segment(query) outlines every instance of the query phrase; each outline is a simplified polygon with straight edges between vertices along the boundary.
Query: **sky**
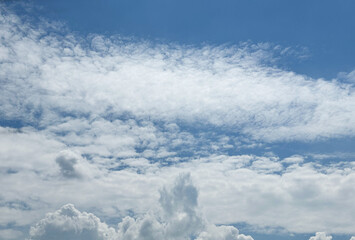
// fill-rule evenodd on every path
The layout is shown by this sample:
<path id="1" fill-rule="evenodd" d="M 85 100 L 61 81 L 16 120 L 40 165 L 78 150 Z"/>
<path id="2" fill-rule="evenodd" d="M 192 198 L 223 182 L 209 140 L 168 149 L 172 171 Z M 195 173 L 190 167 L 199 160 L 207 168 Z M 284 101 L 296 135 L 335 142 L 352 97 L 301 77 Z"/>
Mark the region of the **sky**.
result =
<path id="1" fill-rule="evenodd" d="M 111 0 L 101 1 L 36 0 L 32 1 L 0 1 L 0 239 L 53 240 L 257 240 L 355 240 L 355 44 L 354 1 L 235 1 Z"/>

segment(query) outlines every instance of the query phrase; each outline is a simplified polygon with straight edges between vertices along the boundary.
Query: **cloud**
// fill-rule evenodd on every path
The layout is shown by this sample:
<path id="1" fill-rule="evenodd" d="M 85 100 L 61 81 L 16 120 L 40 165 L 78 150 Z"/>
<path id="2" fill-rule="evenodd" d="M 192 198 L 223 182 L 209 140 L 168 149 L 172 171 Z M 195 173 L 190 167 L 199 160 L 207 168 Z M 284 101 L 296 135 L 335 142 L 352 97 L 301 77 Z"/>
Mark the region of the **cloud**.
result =
<path id="1" fill-rule="evenodd" d="M 100 240 L 113 239 L 115 233 L 115 229 L 109 228 L 106 224 L 101 222 L 99 218 L 90 213 L 82 212 L 78 211 L 72 204 L 68 204 L 53 213 L 48 213 L 45 218 L 38 222 L 35 226 L 31 228 L 30 233 L 30 239 L 37 240 L 58 240 L 63 239 L 74 240 Z"/>
<path id="2" fill-rule="evenodd" d="M 0 7 L 0 85 L 0 180 L 3 191 L 0 195 L 0 227 L 5 228 L 25 228 L 42 218 L 44 214 L 69 202 L 81 209 L 95 209 L 95 213 L 107 222 L 125 218 L 116 234 L 138 237 L 140 232 L 158 239 L 163 233 L 176 237 L 175 226 L 179 226 L 192 235 L 193 229 L 200 229 L 196 238 L 205 239 L 236 237 L 243 238 L 234 227 L 217 225 L 245 222 L 261 229 L 280 228 L 296 233 L 321 231 L 354 234 L 354 193 L 355 165 L 351 154 L 345 156 L 336 164 L 318 160 L 332 155 L 320 153 L 316 162 L 306 161 L 302 153 L 282 154 L 264 154 L 254 148 L 272 151 L 267 144 L 271 142 L 300 140 L 304 145 L 310 140 L 314 141 L 339 137 L 353 137 L 355 133 L 355 95 L 352 81 L 345 83 L 340 79 L 315 79 L 275 67 L 271 47 L 266 44 L 242 44 L 238 46 L 210 46 L 198 47 L 155 44 L 94 35 L 84 38 L 62 29 L 51 31 L 55 26 L 45 21 L 31 24 L 9 11 L 3 3 Z M 174 187 L 161 191 L 162 214 L 144 213 L 159 200 L 158 189 L 182 172 L 193 172 L 194 182 L 200 191 L 199 201 L 206 218 L 199 215 L 194 196 L 194 188 L 187 177 Z M 179 189 L 178 184 L 182 187 L 177 191 L 190 197 L 180 198 L 171 189 Z M 50 228 L 62 227 L 53 222 Z M 123 217 L 135 214 L 140 217 Z M 27 204 L 23 207 L 13 202 Z M 67 218 L 57 212 L 58 217 Z"/>
<path id="3" fill-rule="evenodd" d="M 305 160 L 304 159 L 302 156 L 298 155 L 294 155 L 289 157 L 288 157 L 282 160 L 283 163 L 290 164 L 294 164 L 301 163 Z"/>
<path id="4" fill-rule="evenodd" d="M 216 226 L 212 224 L 208 224 L 198 211 L 198 199 L 197 189 L 194 187 L 188 174 L 178 176 L 174 184 L 170 189 L 164 188 L 160 193 L 160 201 L 161 211 L 156 213 L 150 212 L 142 216 L 135 219 L 127 216 L 118 225 L 117 230 L 108 226 L 93 214 L 79 211 L 71 204 L 65 205 L 55 212 L 47 214 L 45 218 L 41 220 L 34 226 L 30 229 L 30 240 L 54 240 L 58 239 L 78 240 L 82 239 L 93 240 L 111 240 L 115 239 L 124 240 L 132 240 L 136 239 L 145 240 L 161 240 L 170 239 L 174 240 L 185 239 L 208 240 L 253 240 L 253 238 L 239 233 L 238 229 L 232 226 Z"/>
<path id="5" fill-rule="evenodd" d="M 6 240 L 16 239 L 20 239 L 23 238 L 23 233 L 20 231 L 9 229 L 1 229 L 0 232 L 0 238 Z"/>
<path id="6" fill-rule="evenodd" d="M 1 77 L 2 81 L 0 114 L 2 119 L 9 121 L 19 121 L 24 125 L 33 125 L 44 128 L 66 123 L 71 117 L 92 119 L 98 117 L 116 119 L 124 116 L 170 122 L 180 121 L 198 126 L 202 123 L 219 128 L 222 126 L 233 132 L 242 134 L 264 141 L 297 140 L 306 140 L 344 136 L 354 136 L 355 132 L 354 111 L 355 94 L 352 84 L 346 84 L 336 80 L 332 81 L 311 78 L 264 64 L 271 61 L 273 49 L 266 44 L 244 44 L 239 47 L 207 46 L 201 48 L 167 45 L 156 45 L 144 42 L 132 42 L 100 36 L 94 36 L 84 39 L 64 31 L 59 34 L 47 34 L 50 24 L 43 22 L 34 27 L 10 12 L 2 4 L 1 17 Z"/>
<path id="7" fill-rule="evenodd" d="M 332 236 L 327 236 L 326 233 L 322 232 L 317 232 L 315 236 L 309 238 L 311 239 L 308 240 L 332 240 Z"/>
<path id="8" fill-rule="evenodd" d="M 91 164 L 84 158 L 74 149 L 72 150 L 67 149 L 59 152 L 59 153 L 55 159 L 55 161 L 57 164 L 59 168 L 59 172 L 61 177 L 65 179 L 83 179 L 87 180 L 96 176 L 100 174 L 100 170 L 95 165 Z"/>
<path id="9" fill-rule="evenodd" d="M 325 232 L 317 232 L 315 236 L 310 237 L 310 239 L 308 240 L 332 240 L 332 236 L 327 235 Z M 355 238 L 353 235 L 350 239 L 350 240 L 354 240 Z"/>
<path id="10" fill-rule="evenodd" d="M 81 176 L 81 174 L 76 170 L 74 166 L 76 165 L 79 157 L 70 152 L 62 152 L 56 159 L 56 163 L 59 165 L 60 169 L 61 175 L 66 178 L 80 178 Z"/>
<path id="11" fill-rule="evenodd" d="M 342 81 L 348 82 L 349 83 L 353 83 L 354 85 L 355 81 L 355 70 L 353 71 L 348 73 L 344 72 L 340 72 L 337 77 L 339 79 Z"/>
<path id="12" fill-rule="evenodd" d="M 213 226 L 209 226 L 208 230 L 201 233 L 196 240 L 212 240 L 216 239 L 225 240 L 253 240 L 252 236 L 247 236 L 243 234 L 239 234 L 239 230 L 234 227 L 230 226 L 218 226 L 211 225 Z"/>
<path id="13" fill-rule="evenodd" d="M 344 233 L 353 234 L 354 217 L 352 213 L 354 209 L 354 196 L 355 165 L 353 161 L 334 164 L 327 164 L 304 162 L 298 161 L 302 157 L 292 155 L 285 165 L 274 155 L 259 156 L 250 154 L 229 156 L 218 154 L 201 157 L 177 158 L 175 162 L 155 161 L 144 157 L 144 152 L 135 152 L 136 157 L 110 157 L 105 154 L 89 154 L 83 150 L 82 146 L 68 146 L 46 134 L 32 129 L 23 129 L 19 131 L 9 128 L 0 128 L 0 172 L 0 180 L 3 192 L 0 196 L 1 212 L 5 213 L 0 219 L 0 226 L 7 226 L 12 223 L 16 226 L 26 226 L 36 221 L 45 213 L 69 202 L 82 209 L 95 209 L 105 220 L 122 218 L 132 211 L 137 214 L 142 214 L 160 199 L 156 190 L 182 172 L 191 172 L 195 183 L 200 190 L 200 203 L 209 222 L 216 224 L 229 224 L 244 222 L 262 228 L 267 221 L 269 227 L 281 227 L 291 232 L 300 233 L 325 230 L 331 233 Z M 152 142 L 164 140 L 159 130 L 150 131 L 150 127 L 139 127 L 134 124 L 112 125 L 117 129 L 128 129 L 131 125 L 133 132 L 122 132 L 121 142 L 139 135 L 143 140 L 145 135 L 151 136 Z M 59 157 L 78 159 L 73 169 L 83 178 L 66 178 L 55 160 Z M 161 200 L 168 213 L 169 205 L 171 209 L 193 206 L 193 202 L 186 206 L 187 201 L 194 198 L 181 198 L 182 205 L 169 199 Z M 137 145 L 123 145 L 119 150 L 124 151 Z M 190 214 L 185 217 L 194 216 L 194 208 L 190 208 Z M 27 204 L 25 208 L 11 202 Z M 329 217 L 335 214 L 340 217 L 336 219 Z M 173 196 L 169 193 L 163 196 Z M 148 139 L 146 144 L 150 145 Z"/>

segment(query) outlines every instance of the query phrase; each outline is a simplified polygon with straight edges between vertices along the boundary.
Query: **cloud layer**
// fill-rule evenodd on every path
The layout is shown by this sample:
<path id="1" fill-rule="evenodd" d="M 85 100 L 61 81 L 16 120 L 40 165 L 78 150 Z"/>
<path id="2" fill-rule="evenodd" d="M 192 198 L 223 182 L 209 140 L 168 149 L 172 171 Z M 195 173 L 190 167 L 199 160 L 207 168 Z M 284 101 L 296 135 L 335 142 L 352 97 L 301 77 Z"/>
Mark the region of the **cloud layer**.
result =
<path id="1" fill-rule="evenodd" d="M 271 44 L 242 44 L 238 46 L 214 46 L 196 47 L 173 45 L 159 45 L 114 37 L 92 36 L 80 37 L 49 22 L 30 23 L 16 15 L 2 4 L 0 10 L 0 181 L 2 188 L 0 199 L 0 235 L 3 239 L 19 238 L 22 229 L 39 222 L 31 230 L 31 239 L 50 239 L 49 234 L 60 232 L 76 239 L 100 239 L 104 238 L 137 239 L 141 235 L 157 239 L 183 239 L 188 235 L 198 239 L 247 239 L 235 227 L 218 225 L 245 222 L 260 230 L 282 228 L 285 232 L 302 233 L 319 232 L 354 234 L 355 165 L 353 155 L 339 162 L 328 162 L 318 154 L 318 161 L 309 161 L 308 156 L 300 154 L 283 157 L 274 154 L 266 146 L 263 153 L 255 153 L 252 149 L 272 143 L 298 141 L 303 143 L 340 137 L 353 138 L 355 133 L 355 97 L 352 73 L 340 74 L 337 80 L 314 79 L 275 67 L 275 55 L 282 55 L 283 50 Z M 161 191 L 160 196 L 157 191 L 182 172 L 192 172 L 191 176 L 200 192 L 200 205 L 206 217 L 201 216 L 197 206 L 197 191 L 188 177 L 180 177 L 173 187 Z M 146 213 L 158 200 L 161 205 L 161 213 Z M 112 228 L 103 222 L 111 222 L 123 219 L 119 226 Z M 69 202 L 94 214 L 81 212 L 72 205 L 63 205 Z M 313 239 L 329 239 L 327 235 L 319 233 Z M 178 235 L 177 228 L 184 229 L 182 237 Z M 41 221 L 46 212 L 53 212 Z"/>
<path id="2" fill-rule="evenodd" d="M 69 202 L 86 209 L 96 209 L 94 214 L 115 219 L 125 216 L 133 209 L 136 214 L 144 214 L 159 198 L 155 191 L 181 172 L 191 172 L 195 183 L 200 190 L 200 203 L 209 222 L 220 224 L 244 222 L 261 227 L 281 227 L 295 233 L 322 231 L 334 233 L 353 233 L 354 211 L 354 184 L 355 178 L 353 162 L 341 162 L 328 165 L 303 161 L 301 156 L 294 156 L 283 160 L 276 156 L 234 155 L 213 155 L 175 162 L 168 165 L 164 162 L 150 161 L 142 156 L 113 159 L 97 155 L 90 159 L 84 158 L 74 152 L 79 150 L 75 147 L 69 148 L 61 142 L 46 138 L 42 134 L 24 129 L 20 132 L 2 128 L 0 141 L 2 190 L 7 193 L 1 196 L 1 211 L 7 214 L 0 220 L 3 227 L 14 221 L 17 226 L 25 226 L 37 220 L 47 212 Z M 75 159 L 69 175 L 63 174 L 63 167 L 58 164 L 59 158 Z M 173 204 L 171 208 L 183 207 L 174 202 L 161 202 L 168 207 Z M 81 174 L 74 178 L 72 173 Z M 181 198 L 181 204 L 188 199 Z M 336 214 L 338 218 L 332 218 Z"/>
<path id="3" fill-rule="evenodd" d="M 181 46 L 153 45 L 95 36 L 83 39 L 66 32 L 51 34 L 56 30 L 43 23 L 34 28 L 2 7 L 1 14 L 1 84 L 1 118 L 10 121 L 20 121 L 25 125 L 29 124 L 46 127 L 65 122 L 73 117 L 93 119 L 100 117 L 116 119 L 125 115 L 158 121 L 182 121 L 187 123 L 208 124 L 219 127 L 224 126 L 232 131 L 266 141 L 287 140 L 307 140 L 325 137 L 344 136 L 354 136 L 355 132 L 355 97 L 353 84 L 309 78 L 265 64 L 272 62 L 272 53 L 278 48 L 267 44 L 251 45 L 246 44 L 239 47 L 210 47 L 194 48 Z"/>

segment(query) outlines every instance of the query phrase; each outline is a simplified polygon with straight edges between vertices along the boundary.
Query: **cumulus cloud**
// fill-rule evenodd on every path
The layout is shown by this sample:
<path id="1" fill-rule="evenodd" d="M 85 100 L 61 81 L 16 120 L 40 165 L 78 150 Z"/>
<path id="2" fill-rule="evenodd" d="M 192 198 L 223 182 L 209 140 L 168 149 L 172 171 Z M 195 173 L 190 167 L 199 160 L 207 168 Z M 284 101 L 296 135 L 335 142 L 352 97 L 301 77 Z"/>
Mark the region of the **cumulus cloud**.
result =
<path id="1" fill-rule="evenodd" d="M 315 236 L 310 237 L 310 239 L 308 240 L 332 240 L 332 236 L 327 236 L 325 232 L 317 232 Z"/>
<path id="2" fill-rule="evenodd" d="M 232 226 L 217 226 L 208 223 L 201 215 L 198 208 L 198 197 L 197 190 L 191 182 L 190 175 L 186 174 L 179 176 L 172 187 L 168 189 L 164 188 L 160 193 L 160 212 L 150 212 L 142 216 L 135 219 L 128 216 L 124 218 L 118 225 L 117 230 L 108 226 L 93 214 L 79 211 L 71 204 L 67 204 L 55 212 L 47 214 L 45 218 L 41 220 L 34 226 L 30 229 L 30 240 L 54 240 L 58 239 L 77 240 L 83 239 L 92 240 L 111 240 L 115 239 L 120 240 L 164 240 L 168 239 L 175 240 L 191 239 L 202 240 L 253 240 L 253 238 L 239 233 L 238 229 Z"/>
<path id="3" fill-rule="evenodd" d="M 252 236 L 247 236 L 243 234 L 239 234 L 239 230 L 232 226 L 218 226 L 212 225 L 208 227 L 207 231 L 203 231 L 198 237 L 196 240 L 212 240 L 216 239 L 225 240 L 253 240 Z"/>
<path id="4" fill-rule="evenodd" d="M 78 211 L 72 204 L 68 204 L 53 213 L 48 213 L 46 217 L 40 221 L 34 226 L 30 229 L 30 239 L 37 240 L 59 240 L 63 239 L 74 240 L 99 240 L 114 239 L 115 231 L 114 229 L 110 228 L 104 223 L 101 222 L 99 218 L 90 213 L 82 212 Z"/>

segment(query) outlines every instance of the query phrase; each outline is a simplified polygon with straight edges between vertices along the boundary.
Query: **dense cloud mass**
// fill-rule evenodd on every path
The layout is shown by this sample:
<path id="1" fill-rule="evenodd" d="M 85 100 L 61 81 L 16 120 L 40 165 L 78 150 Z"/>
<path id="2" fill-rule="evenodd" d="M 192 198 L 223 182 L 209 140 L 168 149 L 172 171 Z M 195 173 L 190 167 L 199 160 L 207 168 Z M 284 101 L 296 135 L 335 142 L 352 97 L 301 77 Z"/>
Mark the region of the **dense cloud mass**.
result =
<path id="1" fill-rule="evenodd" d="M 252 238 L 239 233 L 233 224 L 244 223 L 261 233 L 280 231 L 285 234 L 318 232 L 311 240 L 331 238 L 323 232 L 331 234 L 354 234 L 355 216 L 355 171 L 354 152 L 330 152 L 326 146 L 343 145 L 340 141 L 327 145 L 320 144 L 336 139 L 345 139 L 344 146 L 352 146 L 355 135 L 355 109 L 354 72 L 340 74 L 338 79 L 316 79 L 278 68 L 276 60 L 288 51 L 277 45 L 243 43 L 238 46 L 208 46 L 200 47 L 160 44 L 94 35 L 85 37 L 76 35 L 54 23 L 43 20 L 30 22 L 14 13 L 5 4 L 0 3 L 0 239 L 25 239 L 29 225 L 31 239 L 88 239 L 232 239 L 247 240 Z M 278 155 L 274 149 L 286 149 L 293 143 L 290 150 Z M 318 152 L 308 152 L 310 148 L 303 147 L 314 143 Z M 177 177 L 177 182 L 170 188 L 162 188 Z M 107 225 L 118 220 L 123 219 L 117 226 Z M 192 176 L 178 175 L 189 171 Z M 92 213 L 82 212 L 76 209 L 84 209 Z M 159 208 L 151 210 L 159 202 Z"/>
<path id="2" fill-rule="evenodd" d="M 30 231 L 30 240 L 57 240 L 61 239 L 72 240 L 129 240 L 184 240 L 188 239 L 205 240 L 253 240 L 253 238 L 239 233 L 238 229 L 232 226 L 217 226 L 210 224 L 200 215 L 197 202 L 198 198 L 197 189 L 193 186 L 189 174 L 179 176 L 171 189 L 164 189 L 160 194 L 160 199 L 161 209 L 160 216 L 153 212 L 150 212 L 145 215 L 135 219 L 127 216 L 118 225 L 117 231 L 113 228 L 109 227 L 93 214 L 79 211 L 71 204 L 67 204 L 55 212 L 47 214 L 45 218 L 39 221 Z"/>
<path id="3" fill-rule="evenodd" d="M 84 212 L 80 212 L 71 204 L 67 204 L 57 211 L 53 213 L 48 213 L 45 219 L 43 219 L 39 222 L 33 227 L 32 227 L 30 232 L 31 238 L 29 239 L 48 240 L 58 240 L 62 239 L 83 240 L 95 240 L 114 239 L 115 234 L 115 230 L 109 227 L 104 223 L 100 222 L 98 218 L 92 214 Z"/>
<path id="4" fill-rule="evenodd" d="M 315 236 L 313 236 L 308 240 L 332 240 L 332 236 L 327 236 L 326 233 L 322 232 L 317 232 Z"/>

